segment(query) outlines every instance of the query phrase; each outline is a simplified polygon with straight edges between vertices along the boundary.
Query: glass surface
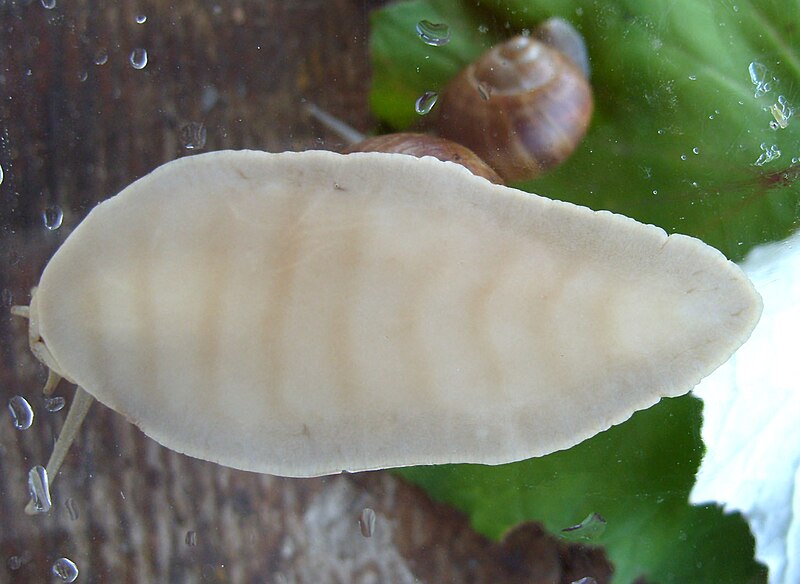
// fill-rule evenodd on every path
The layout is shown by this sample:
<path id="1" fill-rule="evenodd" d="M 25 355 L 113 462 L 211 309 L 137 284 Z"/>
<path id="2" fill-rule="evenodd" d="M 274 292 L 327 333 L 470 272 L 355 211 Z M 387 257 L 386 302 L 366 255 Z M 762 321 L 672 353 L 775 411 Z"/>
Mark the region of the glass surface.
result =
<path id="1" fill-rule="evenodd" d="M 794 493 L 800 465 L 796 358 L 798 306 L 796 228 L 800 214 L 796 108 L 800 61 L 796 52 L 798 7 L 780 2 L 687 1 L 534 2 L 530 0 L 371 2 L 360 0 L 273 0 L 94 3 L 89 0 L 0 0 L 0 384 L 4 413 L 0 429 L 0 582 L 267 582 L 271 583 L 552 582 L 728 582 L 790 584 L 800 581 L 800 502 Z M 75 387 L 63 379 L 51 395 L 43 395 L 48 370 L 32 355 L 22 311 L 48 260 L 93 207 L 160 165 L 177 158 L 224 149 L 344 151 L 360 135 L 411 129 L 434 134 L 451 78 L 493 44 L 517 34 L 537 36 L 537 24 L 557 15 L 575 25 L 587 46 L 595 108 L 588 134 L 565 163 L 540 177 L 513 184 L 544 196 L 614 212 L 707 242 L 741 265 L 764 299 L 764 315 L 752 338 L 733 359 L 703 382 L 691 396 L 667 399 L 572 449 L 501 466 L 452 465 L 292 479 L 239 471 L 172 451 L 147 437 L 121 414 L 94 403 L 60 471 L 49 477 L 43 470 L 72 403 Z M 499 94 L 480 82 L 473 90 L 478 100 L 492 104 Z M 226 432 L 210 410 L 203 431 Z M 564 115 L 571 105 L 558 100 L 554 110 Z M 25 514 L 31 496 L 40 513 Z"/>

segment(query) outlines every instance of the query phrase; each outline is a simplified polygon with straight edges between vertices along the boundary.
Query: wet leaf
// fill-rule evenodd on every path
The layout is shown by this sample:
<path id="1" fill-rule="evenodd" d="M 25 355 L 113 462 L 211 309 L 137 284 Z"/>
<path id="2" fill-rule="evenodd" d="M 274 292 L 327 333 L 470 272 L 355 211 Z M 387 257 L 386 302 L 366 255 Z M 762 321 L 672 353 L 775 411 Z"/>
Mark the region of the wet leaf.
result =
<path id="1" fill-rule="evenodd" d="M 628 584 L 642 576 L 658 584 L 705 584 L 709 582 L 764 582 L 764 571 L 753 559 L 753 539 L 740 515 L 726 515 L 716 506 L 689 506 L 688 497 L 702 453 L 700 434 L 701 403 L 688 396 L 663 401 L 658 405 L 634 415 L 632 419 L 570 449 L 540 458 L 502 466 L 456 465 L 404 469 L 397 472 L 427 490 L 434 498 L 454 505 L 468 514 L 476 530 L 496 540 L 522 521 L 538 520 L 555 534 L 584 520 L 589 514 L 598 513 L 605 521 L 605 530 L 590 543 L 604 546 L 615 567 L 615 583 Z"/>
<path id="2" fill-rule="evenodd" d="M 549 16 L 560 15 L 575 24 L 587 39 L 597 108 L 589 134 L 576 154 L 561 168 L 524 187 L 547 196 L 619 212 L 665 228 L 699 237 L 738 260 L 752 245 L 785 237 L 800 220 L 799 169 L 791 159 L 800 156 L 800 116 L 790 116 L 785 128 L 773 129 L 781 98 L 800 107 L 800 56 L 794 50 L 800 39 L 795 31 L 799 8 L 782 2 L 731 2 L 680 0 L 626 1 L 590 4 L 574 1 L 487 0 L 476 8 L 473 3 L 438 0 L 416 1 L 398 4 L 374 14 L 371 47 L 375 73 L 371 101 L 375 113 L 392 127 L 404 128 L 415 122 L 414 102 L 424 91 L 440 91 L 461 68 L 498 40 L 532 27 Z M 421 18 L 448 24 L 452 39 L 446 46 L 430 47 L 416 38 L 415 25 Z M 759 66 L 769 90 L 755 98 L 758 87 L 751 77 L 751 63 Z"/>

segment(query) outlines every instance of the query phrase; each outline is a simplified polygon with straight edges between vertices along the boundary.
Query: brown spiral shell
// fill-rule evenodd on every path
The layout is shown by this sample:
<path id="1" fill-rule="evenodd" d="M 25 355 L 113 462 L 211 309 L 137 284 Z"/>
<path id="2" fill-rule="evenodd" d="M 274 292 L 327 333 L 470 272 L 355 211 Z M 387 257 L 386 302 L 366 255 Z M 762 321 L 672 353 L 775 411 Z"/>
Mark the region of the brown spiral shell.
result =
<path id="1" fill-rule="evenodd" d="M 431 156 L 440 160 L 455 162 L 464 166 L 474 174 L 485 178 L 491 182 L 498 184 L 504 184 L 503 179 L 477 155 L 465 146 L 443 138 L 419 133 L 394 133 L 368 138 L 350 147 L 346 152 L 391 152 L 411 155 L 416 157 Z"/>
<path id="2" fill-rule="evenodd" d="M 592 91 L 587 79 L 575 63 L 556 49 L 535 38 L 518 36 L 492 48 L 465 69 L 445 88 L 440 97 L 436 127 L 441 136 L 467 146 L 510 182 L 533 178 L 564 161 L 574 150 L 587 131 L 593 109 Z"/>

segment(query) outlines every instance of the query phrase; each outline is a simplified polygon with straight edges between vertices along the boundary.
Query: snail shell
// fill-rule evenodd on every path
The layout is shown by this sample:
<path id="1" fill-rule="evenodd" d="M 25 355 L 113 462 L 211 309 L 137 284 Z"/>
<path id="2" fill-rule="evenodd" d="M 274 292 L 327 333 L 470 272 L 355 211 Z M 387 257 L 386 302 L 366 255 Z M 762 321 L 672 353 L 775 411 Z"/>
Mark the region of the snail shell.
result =
<path id="1" fill-rule="evenodd" d="M 540 24 L 532 31 L 532 35 L 546 44 L 558 50 L 573 61 L 581 70 L 586 78 L 590 78 L 590 66 L 588 52 L 584 38 L 574 26 L 565 19 L 558 17 L 551 17 Z"/>
<path id="2" fill-rule="evenodd" d="M 509 182 L 533 178 L 562 162 L 573 152 L 587 131 L 593 109 L 592 89 L 580 68 L 560 51 L 535 38 L 518 36 L 492 48 L 458 75 L 442 92 L 436 126 L 439 134 L 471 149 Z"/>
<path id="3" fill-rule="evenodd" d="M 502 178 L 477 155 L 466 147 L 447 139 L 420 133 L 394 133 L 367 138 L 350 147 L 346 152 L 383 152 L 407 154 L 417 157 L 431 156 L 440 160 L 455 162 L 464 166 L 474 174 L 483 177 L 496 184 L 505 184 Z"/>

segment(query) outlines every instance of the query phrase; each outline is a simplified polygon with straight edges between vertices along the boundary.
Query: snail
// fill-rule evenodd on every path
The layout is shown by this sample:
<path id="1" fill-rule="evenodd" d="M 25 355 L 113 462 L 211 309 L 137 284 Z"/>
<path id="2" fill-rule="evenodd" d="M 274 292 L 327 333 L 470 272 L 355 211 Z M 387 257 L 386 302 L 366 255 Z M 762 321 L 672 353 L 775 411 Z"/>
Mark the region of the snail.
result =
<path id="1" fill-rule="evenodd" d="M 565 161 L 578 145 L 587 131 L 593 109 L 592 89 L 588 81 L 589 67 L 585 43 L 576 29 L 562 18 L 551 18 L 538 27 L 528 36 L 516 36 L 493 47 L 457 75 L 441 93 L 431 128 L 439 137 L 418 133 L 389 134 L 360 141 L 349 131 L 342 132 L 347 139 L 356 143 L 348 148 L 347 152 L 362 151 L 398 152 L 420 156 L 428 155 L 465 164 L 475 173 L 497 183 L 497 175 L 505 182 L 529 180 Z M 312 106 L 309 112 L 327 125 L 337 125 Z"/>
<path id="2" fill-rule="evenodd" d="M 493 184 L 450 162 L 379 152 L 343 154 L 313 150 L 302 152 L 217 151 L 170 161 L 92 209 L 49 261 L 27 306 L 14 306 L 11 313 L 28 318 L 30 350 L 50 370 L 46 394 L 63 378 L 79 387 L 45 470 L 27 512 L 48 511 L 47 477 L 54 478 L 94 398 L 126 417 L 157 442 L 176 451 L 233 468 L 293 478 L 415 465 L 455 463 L 501 464 L 567 449 L 666 397 L 682 395 L 722 363 L 746 340 L 761 314 L 761 299 L 741 269 L 703 242 L 627 218 Z"/>
<path id="3" fill-rule="evenodd" d="M 411 465 L 465 462 L 498 465 L 571 447 L 666 397 L 684 394 L 727 359 L 749 336 L 761 314 L 762 301 L 742 270 L 705 243 L 621 216 L 549 199 L 479 179 L 484 163 L 464 146 L 425 134 L 395 134 L 362 141 L 350 150 L 377 150 L 365 153 L 221 151 L 186 157 L 163 165 L 94 208 L 49 261 L 27 306 L 14 306 L 11 313 L 28 319 L 31 351 L 50 370 L 44 393 L 50 394 L 62 378 L 78 386 L 70 412 L 43 475 L 55 477 L 94 398 L 122 414 L 157 441 L 173 450 L 233 468 L 297 478 Z M 482 149 L 487 143 L 474 146 L 508 181 L 555 163 L 555 155 L 516 165 L 490 157 Z M 534 50 L 519 36 L 486 55 Z M 515 123 L 505 123 L 513 139 L 529 137 Z M 536 113 L 538 122 L 584 119 L 577 115 L 558 118 Z M 459 162 L 471 170 L 437 161 L 433 157 Z M 581 68 L 558 56 L 568 70 Z M 489 104 L 503 93 L 488 91 Z M 28 512 L 43 512 L 33 501 Z"/>

